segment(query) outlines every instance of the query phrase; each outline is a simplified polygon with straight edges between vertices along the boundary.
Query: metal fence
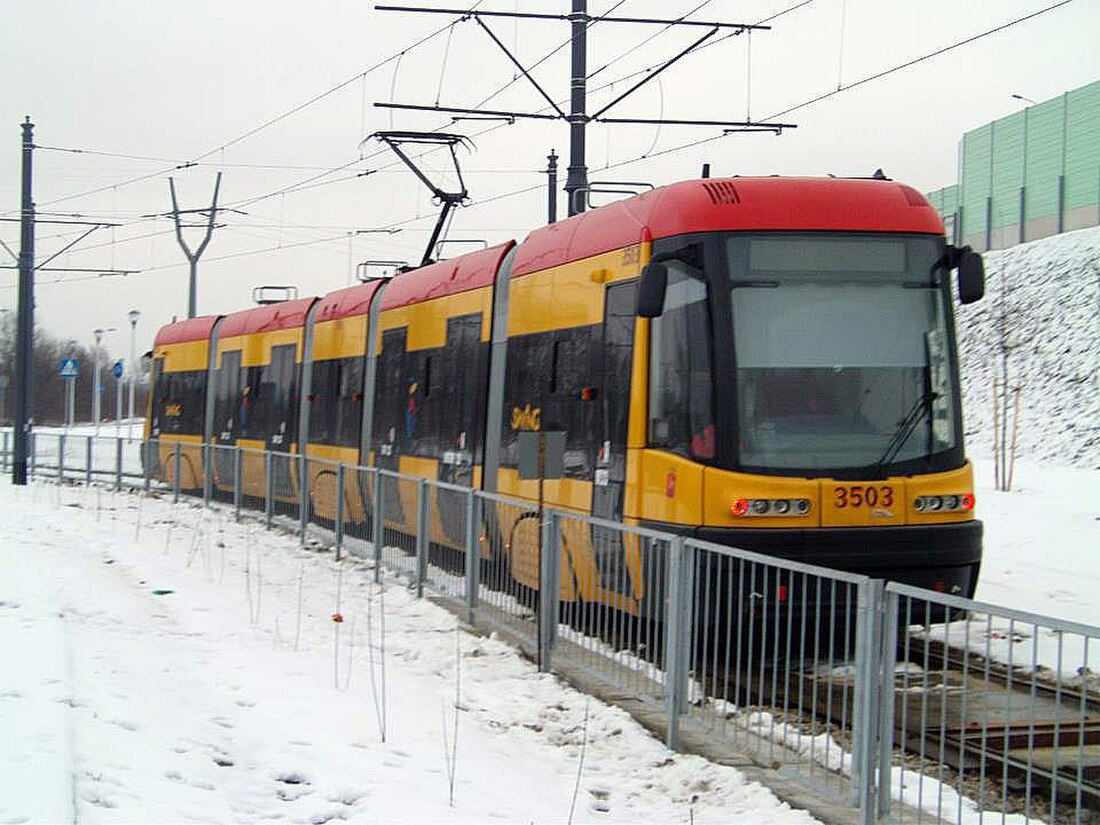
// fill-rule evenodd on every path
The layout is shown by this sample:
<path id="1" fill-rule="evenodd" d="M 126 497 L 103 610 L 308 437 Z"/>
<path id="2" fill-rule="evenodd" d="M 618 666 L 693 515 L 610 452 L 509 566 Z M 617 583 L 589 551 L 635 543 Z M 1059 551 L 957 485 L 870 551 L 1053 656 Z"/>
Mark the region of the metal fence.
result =
<path id="1" fill-rule="evenodd" d="M 936 822 L 1030 821 L 1082 823 L 1100 821 L 1100 678 L 1089 669 L 1100 657 L 1099 629 L 571 513 L 436 481 L 314 457 L 167 440 L 152 441 L 37 434 L 30 466 L 34 478 L 139 490 L 175 500 L 186 495 L 300 534 L 303 543 L 316 541 L 372 562 L 375 578 L 390 570 L 473 625 L 504 635 L 549 670 L 625 705 L 662 734 L 671 747 L 689 746 L 708 755 L 773 767 L 857 809 L 859 821 Z M 6 471 L 10 460 L 7 433 L 0 444 L 0 464 Z"/>

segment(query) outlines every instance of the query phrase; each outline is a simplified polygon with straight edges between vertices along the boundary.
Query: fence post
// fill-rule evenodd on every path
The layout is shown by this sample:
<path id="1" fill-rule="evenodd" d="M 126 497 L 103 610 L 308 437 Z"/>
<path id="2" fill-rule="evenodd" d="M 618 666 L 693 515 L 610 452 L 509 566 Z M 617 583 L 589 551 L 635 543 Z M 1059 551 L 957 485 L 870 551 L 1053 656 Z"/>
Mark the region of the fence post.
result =
<path id="1" fill-rule="evenodd" d="M 895 681 L 896 651 L 899 629 L 900 598 L 896 593 L 886 590 L 883 606 L 881 661 L 881 699 L 879 719 L 878 810 L 881 817 L 889 815 L 891 804 L 893 739 L 895 706 L 894 695 Z"/>
<path id="2" fill-rule="evenodd" d="M 268 529 L 272 528 L 274 511 L 273 482 L 273 464 L 274 454 L 269 450 L 265 450 L 263 454 L 264 458 L 264 470 L 265 476 L 264 489 L 265 511 L 266 525 Z"/>
<path id="3" fill-rule="evenodd" d="M 678 747 L 680 716 L 686 705 L 688 690 L 688 672 L 692 583 L 690 564 L 694 551 L 685 547 L 683 536 L 676 535 L 670 540 L 667 567 L 667 611 L 665 627 L 666 709 L 668 717 L 666 745 L 674 750 Z"/>
<path id="4" fill-rule="evenodd" d="M 7 467 L 9 444 L 9 434 L 7 430 L 2 432 L 3 442 L 2 454 L 0 454 L 0 465 L 5 473 L 7 472 Z"/>
<path id="5" fill-rule="evenodd" d="M 375 478 L 372 530 L 372 538 L 374 562 L 374 581 L 378 584 L 381 580 L 382 546 L 384 533 L 383 528 L 383 505 L 384 501 L 383 488 L 383 480 L 381 470 L 377 467 L 373 468 Z"/>
<path id="6" fill-rule="evenodd" d="M 116 440 L 116 465 L 115 470 L 116 482 L 115 487 L 116 491 L 122 491 L 123 455 L 123 443 L 120 436 Z"/>
<path id="7" fill-rule="evenodd" d="M 29 470 L 32 481 L 36 475 L 37 466 L 36 443 L 36 434 L 32 431 L 27 433 L 27 442 L 30 462 L 30 466 Z"/>
<path id="8" fill-rule="evenodd" d="M 173 460 L 174 464 L 173 483 L 173 503 L 178 503 L 180 495 L 181 487 L 182 451 L 182 447 L 181 442 L 177 441 L 174 444 L 174 451 Z"/>
<path id="9" fill-rule="evenodd" d="M 552 653 L 555 641 L 558 612 L 560 565 L 560 525 L 558 513 L 547 509 L 544 513 L 542 527 L 540 561 L 540 581 L 539 618 L 538 629 L 539 671 L 547 673 L 552 671 Z"/>
<path id="10" fill-rule="evenodd" d="M 479 521 L 478 514 L 478 500 L 473 489 L 468 489 L 466 493 L 466 536 L 465 543 L 466 551 L 465 564 L 467 605 L 468 611 L 468 622 L 473 624 L 478 601 L 480 562 L 480 552 L 478 536 Z"/>
<path id="11" fill-rule="evenodd" d="M 92 482 L 93 454 L 93 436 L 90 435 L 86 437 L 85 447 L 86 445 L 86 476 L 85 480 L 86 486 L 90 486 Z"/>
<path id="12" fill-rule="evenodd" d="M 877 818 L 875 811 L 875 762 L 879 751 L 878 744 L 875 740 L 879 721 L 877 703 L 879 682 L 877 678 L 881 645 L 881 622 L 884 581 L 875 579 L 859 587 L 857 599 L 856 648 L 856 677 L 853 701 L 852 726 L 852 805 L 860 810 L 861 823 L 873 823 Z"/>
<path id="13" fill-rule="evenodd" d="M 234 497 L 235 519 L 238 523 L 240 520 L 243 496 L 242 487 L 242 449 L 238 446 L 234 446 L 233 460 L 234 468 Z M 215 455 L 218 448 L 215 446 Z"/>
<path id="14" fill-rule="evenodd" d="M 156 441 L 149 440 L 142 442 L 141 448 L 144 452 L 143 471 L 143 479 L 144 492 L 147 497 L 149 493 L 151 485 L 152 465 L 153 461 L 159 450 Z"/>
<path id="15" fill-rule="evenodd" d="M 61 433 L 58 437 L 58 483 L 60 484 L 64 477 L 65 442 L 66 438 L 65 434 Z"/>
<path id="16" fill-rule="evenodd" d="M 209 507 L 212 489 L 212 478 L 213 476 L 211 464 L 211 446 L 209 442 L 204 441 L 201 447 L 200 454 L 203 470 L 203 504 L 204 508 Z"/>
<path id="17" fill-rule="evenodd" d="M 1065 231 L 1065 174 L 1059 174 L 1057 180 L 1057 231 L 1059 235 Z"/>
<path id="18" fill-rule="evenodd" d="M 423 597 L 423 585 L 426 575 L 428 548 L 428 536 L 430 519 L 429 508 L 429 492 L 427 480 L 422 478 L 418 481 L 415 548 L 416 560 L 416 594 L 418 599 Z"/>
<path id="19" fill-rule="evenodd" d="M 304 547 L 309 521 L 310 499 L 308 477 L 308 459 L 303 452 L 298 457 L 299 509 L 299 524 L 300 544 Z"/>
<path id="20" fill-rule="evenodd" d="M 342 462 L 337 465 L 337 480 L 336 484 L 337 490 L 335 521 L 335 555 L 337 561 L 341 560 L 344 536 L 345 502 L 345 466 Z"/>

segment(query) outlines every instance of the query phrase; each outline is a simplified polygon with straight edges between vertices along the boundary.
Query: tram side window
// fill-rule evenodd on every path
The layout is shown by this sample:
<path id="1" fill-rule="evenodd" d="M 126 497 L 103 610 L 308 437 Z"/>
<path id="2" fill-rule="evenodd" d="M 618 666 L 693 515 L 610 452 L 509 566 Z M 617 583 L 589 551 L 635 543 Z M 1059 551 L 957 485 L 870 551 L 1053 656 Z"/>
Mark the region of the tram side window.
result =
<path id="1" fill-rule="evenodd" d="M 273 346 L 270 363 L 258 369 L 259 377 L 258 396 L 254 404 L 254 415 L 253 432 L 256 437 L 270 437 L 273 446 L 287 447 L 296 440 L 295 425 L 298 399 L 297 380 L 298 366 L 295 360 L 297 349 L 295 344 Z"/>
<path id="2" fill-rule="evenodd" d="M 582 393 L 593 386 L 589 344 L 593 333 L 592 326 L 558 331 L 546 339 L 546 344 L 551 347 L 551 381 L 550 392 L 544 403 L 542 428 L 546 430 L 561 430 L 565 432 L 566 448 L 564 459 L 564 474 L 569 477 L 590 478 L 592 451 L 600 433 L 596 430 L 598 406 L 592 402 L 592 395 L 583 398 Z"/>
<path id="3" fill-rule="evenodd" d="M 415 413 L 415 407 L 410 411 L 408 406 L 409 398 L 409 388 L 404 371 L 406 328 L 384 330 L 382 337 L 382 350 L 378 357 L 375 396 L 375 407 L 373 440 L 382 454 L 389 455 L 395 445 L 405 442 L 408 417 Z"/>
<path id="4" fill-rule="evenodd" d="M 359 429 L 361 421 L 363 392 L 363 373 L 362 360 L 358 358 L 349 358 L 314 362 L 312 372 L 309 430 L 310 442 L 338 446 L 357 446 L 359 439 Z"/>
<path id="5" fill-rule="evenodd" d="M 694 270 L 673 261 L 670 265 L 664 313 L 651 323 L 651 360 L 649 422 L 649 445 L 694 458 L 709 459 L 715 456 L 715 444 L 710 347 L 711 331 L 705 282 L 693 276 Z"/>
<path id="6" fill-rule="evenodd" d="M 543 402 L 549 391 L 552 351 L 549 336 L 541 334 L 519 336 L 509 339 L 504 396 L 502 429 L 501 466 L 518 467 L 518 435 L 520 431 L 548 429 L 543 419 Z"/>
<path id="7" fill-rule="evenodd" d="M 439 448 L 443 457 L 449 452 L 459 451 L 463 460 L 478 461 L 480 457 L 480 442 L 485 399 L 485 361 L 488 347 L 480 342 L 481 318 L 480 313 L 448 318 L 446 345 L 432 359 L 432 392 L 440 411 L 437 421 L 438 425 Z"/>
<path id="8" fill-rule="evenodd" d="M 159 377 L 157 383 L 158 390 L 155 413 L 156 423 L 160 433 L 177 434 L 201 434 L 203 430 L 203 419 L 206 377 L 205 371 L 188 371 L 163 373 Z"/>
<path id="9" fill-rule="evenodd" d="M 340 446 L 354 447 L 359 444 L 362 419 L 362 412 L 364 381 L 363 361 L 360 357 L 341 360 L 338 389 L 337 416 L 335 428 L 335 443 Z"/>
<path id="10" fill-rule="evenodd" d="M 405 351 L 403 361 L 403 377 L 401 386 L 404 393 L 404 416 L 407 445 L 405 449 L 409 454 L 427 458 L 438 458 L 440 448 L 440 415 L 451 413 L 441 410 L 440 351 Z"/>
<path id="11" fill-rule="evenodd" d="M 235 432 L 240 398 L 241 372 L 240 364 L 241 354 L 239 350 L 222 353 L 216 380 L 214 431 L 216 437 L 223 441 L 229 441 L 240 436 Z"/>

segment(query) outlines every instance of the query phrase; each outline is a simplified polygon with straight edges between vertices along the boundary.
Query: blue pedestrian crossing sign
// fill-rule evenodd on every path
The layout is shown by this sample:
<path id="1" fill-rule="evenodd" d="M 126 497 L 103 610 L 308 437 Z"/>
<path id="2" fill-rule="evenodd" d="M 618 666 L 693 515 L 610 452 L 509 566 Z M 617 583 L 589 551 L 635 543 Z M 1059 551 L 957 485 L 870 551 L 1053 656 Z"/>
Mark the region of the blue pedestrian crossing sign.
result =
<path id="1" fill-rule="evenodd" d="M 79 360 L 75 358 L 62 358 L 60 361 L 60 376 L 63 378 L 74 378 L 78 377 Z"/>
<path id="2" fill-rule="evenodd" d="M 112 371 L 113 376 L 117 379 L 122 378 L 124 371 L 124 362 L 120 359 L 113 364 Z"/>

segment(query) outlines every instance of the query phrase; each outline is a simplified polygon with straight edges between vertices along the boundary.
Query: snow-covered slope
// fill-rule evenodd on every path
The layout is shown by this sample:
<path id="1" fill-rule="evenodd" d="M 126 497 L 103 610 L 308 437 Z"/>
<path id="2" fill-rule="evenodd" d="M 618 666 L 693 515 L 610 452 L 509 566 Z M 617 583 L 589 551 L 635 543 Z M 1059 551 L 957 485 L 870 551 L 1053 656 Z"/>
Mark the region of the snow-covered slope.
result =
<path id="1" fill-rule="evenodd" d="M 1060 235 L 984 255 L 987 276 L 986 297 L 979 303 L 957 308 L 961 367 L 963 375 L 964 412 L 969 452 L 978 459 L 993 455 L 993 379 L 1002 377 L 1002 342 L 1008 343 L 1008 386 L 1021 386 L 1018 434 L 1018 456 L 1032 460 L 1100 470 L 1100 227 Z"/>

